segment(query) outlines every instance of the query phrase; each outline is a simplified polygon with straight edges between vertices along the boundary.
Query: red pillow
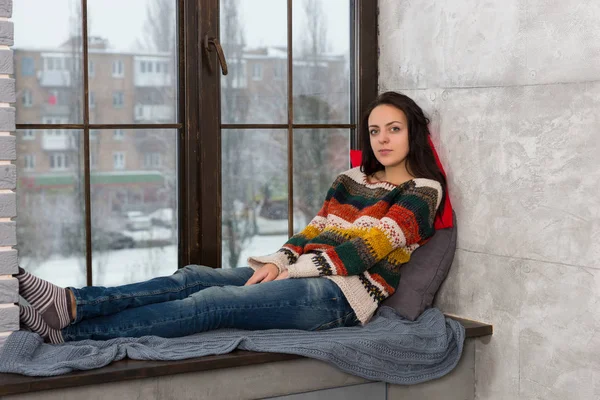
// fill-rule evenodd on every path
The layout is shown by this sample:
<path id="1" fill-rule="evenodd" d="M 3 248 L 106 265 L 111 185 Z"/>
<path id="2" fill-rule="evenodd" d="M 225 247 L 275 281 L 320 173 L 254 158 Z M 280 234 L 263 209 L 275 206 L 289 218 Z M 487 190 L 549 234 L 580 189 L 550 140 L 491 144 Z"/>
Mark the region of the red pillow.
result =
<path id="1" fill-rule="evenodd" d="M 435 229 L 440 229 L 449 228 L 453 227 L 453 223 L 452 208 L 449 194 L 447 189 L 446 191 L 445 202 L 440 206 L 444 208 L 443 209 L 442 213 L 437 215 L 435 221 Z M 350 150 L 351 167 L 356 167 L 361 165 L 362 155 L 362 151 L 358 150 Z M 445 171 L 440 161 L 436 150 L 430 138 L 428 138 L 429 143 L 431 147 L 437 164 L 441 171 L 444 176 L 446 176 Z"/>

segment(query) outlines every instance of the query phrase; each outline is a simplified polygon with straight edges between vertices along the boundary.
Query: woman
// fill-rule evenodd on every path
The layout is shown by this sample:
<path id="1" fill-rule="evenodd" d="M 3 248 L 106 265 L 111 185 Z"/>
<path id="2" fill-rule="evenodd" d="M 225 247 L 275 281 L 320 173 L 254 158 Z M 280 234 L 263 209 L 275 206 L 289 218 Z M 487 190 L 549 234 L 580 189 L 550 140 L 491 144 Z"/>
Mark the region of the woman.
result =
<path id="1" fill-rule="evenodd" d="M 32 306 L 21 308 L 21 323 L 52 343 L 88 339 L 102 340 L 118 337 L 138 337 L 147 335 L 178 337 L 219 328 L 264 329 L 272 328 L 314 330 L 367 323 L 381 302 L 393 293 L 400 279 L 399 267 L 408 261 L 413 250 L 427 242 L 434 232 L 434 219 L 445 192 L 446 183 L 428 143 L 428 121 L 420 107 L 405 95 L 389 92 L 381 95 L 370 105 L 360 127 L 363 154 L 361 166 L 340 174 L 328 192 L 322 209 L 306 228 L 291 238 L 274 254 L 248 259 L 251 268 L 219 269 L 189 265 L 169 276 L 112 288 L 98 287 L 70 288 L 64 289 L 19 270 L 20 293 Z"/>

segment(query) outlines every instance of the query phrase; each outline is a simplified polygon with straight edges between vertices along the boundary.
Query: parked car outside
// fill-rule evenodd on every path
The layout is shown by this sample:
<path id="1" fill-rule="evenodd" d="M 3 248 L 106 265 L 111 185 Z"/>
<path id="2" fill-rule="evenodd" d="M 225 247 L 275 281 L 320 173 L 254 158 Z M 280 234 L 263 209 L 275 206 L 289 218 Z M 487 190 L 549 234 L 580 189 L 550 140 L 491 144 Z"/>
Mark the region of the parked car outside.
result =
<path id="1" fill-rule="evenodd" d="M 135 247 L 135 240 L 131 237 L 119 232 L 102 230 L 103 229 L 92 229 L 92 248 L 99 251 L 106 250 L 112 250 L 129 249 Z"/>
<path id="2" fill-rule="evenodd" d="M 153 225 L 165 227 L 170 228 L 173 224 L 173 208 L 161 208 L 149 214 L 148 215 Z"/>
<path id="3" fill-rule="evenodd" d="M 128 211 L 124 213 L 124 217 L 126 222 L 126 228 L 133 231 L 136 230 L 146 230 L 151 228 L 152 222 L 150 217 L 144 214 L 140 211 Z"/>

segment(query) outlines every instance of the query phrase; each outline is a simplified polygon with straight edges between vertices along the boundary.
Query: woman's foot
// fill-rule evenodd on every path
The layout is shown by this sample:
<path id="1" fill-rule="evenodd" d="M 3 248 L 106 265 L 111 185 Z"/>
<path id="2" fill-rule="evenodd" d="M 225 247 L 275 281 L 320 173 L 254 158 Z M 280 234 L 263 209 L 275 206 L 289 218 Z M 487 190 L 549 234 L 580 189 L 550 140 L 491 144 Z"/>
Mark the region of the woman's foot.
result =
<path id="1" fill-rule="evenodd" d="M 73 319 L 71 315 L 71 293 L 67 290 L 59 287 L 32 275 L 19 267 L 19 272 L 15 277 L 19 282 L 19 294 L 26 299 L 29 304 L 34 307 L 46 324 L 52 329 L 59 330 L 69 325 Z"/>
<path id="2" fill-rule="evenodd" d="M 20 321 L 23 326 L 29 330 L 40 335 L 46 342 L 49 342 L 54 344 L 63 343 L 64 341 L 62 334 L 59 330 L 52 329 L 45 323 L 41 315 L 31 306 L 20 306 L 19 313 L 20 311 Z"/>

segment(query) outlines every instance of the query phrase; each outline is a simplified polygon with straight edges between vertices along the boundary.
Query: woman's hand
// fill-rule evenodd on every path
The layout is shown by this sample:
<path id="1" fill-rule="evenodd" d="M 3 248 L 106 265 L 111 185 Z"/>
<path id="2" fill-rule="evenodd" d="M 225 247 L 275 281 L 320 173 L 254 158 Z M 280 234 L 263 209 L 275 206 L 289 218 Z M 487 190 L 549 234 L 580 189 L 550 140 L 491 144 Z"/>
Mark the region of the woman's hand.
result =
<path id="1" fill-rule="evenodd" d="M 275 264 L 269 263 L 264 265 L 254 272 L 252 276 L 245 284 L 245 286 L 254 284 L 259 283 L 263 283 L 271 281 L 278 277 L 279 273 L 278 267 Z"/>
<path id="2" fill-rule="evenodd" d="M 289 278 L 288 271 L 286 270 L 282 272 L 274 279 L 277 280 L 282 280 L 287 279 Z"/>

